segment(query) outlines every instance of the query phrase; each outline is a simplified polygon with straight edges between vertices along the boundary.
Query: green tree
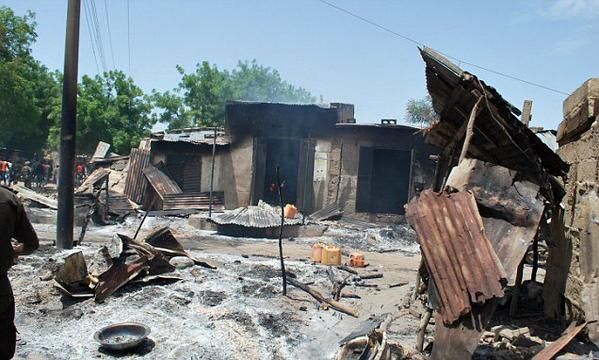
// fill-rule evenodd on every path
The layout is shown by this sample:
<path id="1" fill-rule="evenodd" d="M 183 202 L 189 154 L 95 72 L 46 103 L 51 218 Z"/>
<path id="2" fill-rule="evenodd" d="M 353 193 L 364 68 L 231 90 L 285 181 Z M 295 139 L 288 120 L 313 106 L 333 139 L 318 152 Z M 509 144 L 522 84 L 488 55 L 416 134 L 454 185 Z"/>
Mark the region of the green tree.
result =
<path id="1" fill-rule="evenodd" d="M 169 123 L 169 129 L 193 126 L 222 126 L 224 122 L 224 109 L 226 101 L 231 100 L 301 103 L 310 103 L 316 100 L 308 91 L 300 87 L 296 87 L 283 80 L 278 71 L 258 64 L 254 61 L 240 61 L 235 69 L 231 71 L 221 70 L 205 61 L 196 65 L 195 71 L 187 74 L 181 66 L 176 66 L 182 78 L 177 88 L 172 91 L 161 93 L 154 91 L 152 98 L 157 111 L 154 116 L 156 121 Z"/>
<path id="2" fill-rule="evenodd" d="M 168 91 L 161 93 L 153 90 L 151 97 L 154 107 L 160 109 L 160 111 L 153 114 L 153 118 L 155 122 L 163 123 L 167 123 L 171 129 L 176 129 L 190 127 L 192 123 L 191 114 L 186 108 L 181 97 L 177 93 Z"/>
<path id="3" fill-rule="evenodd" d="M 129 153 L 131 147 L 137 147 L 140 141 L 149 134 L 154 121 L 151 115 L 152 107 L 150 100 L 134 82 L 121 71 L 110 71 L 94 77 L 84 76 L 78 87 L 77 132 L 77 139 L 76 146 L 79 153 L 92 153 L 99 140 L 112 144 L 113 151 L 124 154 Z M 58 148 L 59 143 L 61 104 L 55 104 L 52 113 L 52 117 L 55 121 L 50 131 L 49 142 L 52 147 Z"/>
<path id="4" fill-rule="evenodd" d="M 438 121 L 438 116 L 435 112 L 433 107 L 431 98 L 427 95 L 426 97 L 418 100 L 413 99 L 409 99 L 406 106 L 405 118 L 406 122 L 413 124 L 418 124 L 422 128 L 430 125 Z"/>
<path id="5" fill-rule="evenodd" d="M 224 115 L 224 106 L 225 102 L 231 93 L 228 73 L 224 71 L 219 71 L 216 65 L 211 65 L 205 61 L 196 65 L 195 73 L 185 73 L 183 67 L 177 65 L 177 69 L 182 76 L 182 79 L 179 85 L 179 90 L 183 95 L 183 102 L 188 113 L 186 115 L 190 120 L 192 126 L 217 126 L 223 123 Z"/>
<path id="6" fill-rule="evenodd" d="M 299 103 L 313 103 L 316 99 L 310 92 L 303 88 L 294 86 L 283 80 L 277 70 L 257 64 L 256 60 L 250 61 L 240 61 L 235 69 L 231 72 L 230 79 L 231 87 L 233 90 L 233 100 L 257 101 L 272 102 Z"/>
<path id="7" fill-rule="evenodd" d="M 18 16 L 9 8 L 0 6 L 0 139 L 0 146 L 4 147 L 20 149 L 30 152 L 37 152 L 44 146 L 49 127 L 51 109 L 59 94 L 60 88 L 57 74 L 49 72 L 47 68 L 32 57 L 31 52 L 31 45 L 35 42 L 37 35 L 35 31 L 36 26 L 34 13 L 29 12 L 23 16 Z"/>

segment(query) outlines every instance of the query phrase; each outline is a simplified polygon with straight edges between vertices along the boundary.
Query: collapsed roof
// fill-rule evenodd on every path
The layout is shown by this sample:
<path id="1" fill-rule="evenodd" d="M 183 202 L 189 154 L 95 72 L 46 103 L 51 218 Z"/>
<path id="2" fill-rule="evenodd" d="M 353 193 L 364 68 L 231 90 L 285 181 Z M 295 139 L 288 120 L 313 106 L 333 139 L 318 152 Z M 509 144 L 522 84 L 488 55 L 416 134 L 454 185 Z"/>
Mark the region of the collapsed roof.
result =
<path id="1" fill-rule="evenodd" d="M 460 146 L 465 133 L 471 110 L 476 102 L 482 97 L 482 108 L 478 114 L 474 123 L 474 133 L 468 150 L 469 156 L 518 171 L 534 180 L 549 191 L 555 183 L 551 177 L 566 177 L 569 166 L 530 129 L 518 119 L 520 111 L 501 96 L 495 89 L 454 64 L 434 50 L 426 47 L 420 50 L 421 55 L 426 64 L 427 87 L 435 110 L 439 116 L 439 122 L 428 129 L 426 142 L 444 150 L 446 156 L 455 157 L 459 156 Z"/>

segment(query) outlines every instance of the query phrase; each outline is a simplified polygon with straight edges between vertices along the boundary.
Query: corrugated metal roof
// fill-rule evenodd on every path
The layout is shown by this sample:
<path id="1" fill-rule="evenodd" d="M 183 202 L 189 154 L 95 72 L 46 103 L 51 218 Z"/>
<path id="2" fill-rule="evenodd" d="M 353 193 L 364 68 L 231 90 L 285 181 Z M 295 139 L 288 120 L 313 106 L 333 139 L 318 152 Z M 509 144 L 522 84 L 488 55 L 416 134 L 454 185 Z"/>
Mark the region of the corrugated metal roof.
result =
<path id="1" fill-rule="evenodd" d="M 516 117 L 521 112 L 508 102 L 493 88 L 469 73 L 464 71 L 432 49 L 424 48 L 420 52 L 426 64 L 427 87 L 432 99 L 435 110 L 440 116 L 440 121 L 429 129 L 426 142 L 451 152 L 450 145 L 461 145 L 464 131 L 473 105 L 481 95 L 485 95 L 483 106 L 476 119 L 474 126 L 474 133 L 469 150 L 470 156 L 501 165 L 530 175 L 538 179 L 544 188 L 552 189 L 547 174 L 555 176 L 566 176 L 569 166 L 525 125 Z M 453 139 L 459 137 L 457 144 Z"/>
<path id="2" fill-rule="evenodd" d="M 220 225 L 238 225 L 246 227 L 259 228 L 268 228 L 281 226 L 281 215 L 280 208 L 271 206 L 264 202 L 260 201 L 258 205 L 238 208 L 212 218 L 212 221 Z M 285 218 L 285 225 L 297 225 L 302 224 L 302 217 L 298 214 L 295 218 L 291 219 Z"/>
<path id="3" fill-rule="evenodd" d="M 212 145 L 214 142 L 214 129 L 196 128 L 189 128 L 185 129 L 172 130 L 167 132 L 156 133 L 152 134 L 152 141 L 177 142 L 185 142 L 199 145 L 197 144 Z M 225 135 L 223 131 L 217 130 L 216 146 L 221 146 L 228 145 L 230 141 L 229 137 Z"/>
<path id="4" fill-rule="evenodd" d="M 129 170 L 128 169 L 125 185 L 124 192 L 128 197 L 129 199 L 138 204 L 141 204 L 147 187 L 147 181 L 143 174 L 143 170 L 149 165 L 150 159 L 150 151 L 146 150 L 133 148 L 130 153 Z"/>
<path id="5" fill-rule="evenodd" d="M 178 194 L 182 193 L 181 188 L 167 175 L 149 163 L 148 165 L 143 171 L 145 176 L 158 195 L 163 198 L 165 194 Z"/>
<path id="6" fill-rule="evenodd" d="M 430 189 L 423 192 L 406 206 L 407 219 L 415 230 L 422 249 L 424 259 L 439 296 L 439 311 L 445 324 L 451 324 L 471 311 L 473 303 L 483 303 L 492 298 L 499 298 L 504 295 L 503 286 L 506 276 L 500 261 L 484 231 L 483 223 L 478 211 L 477 205 L 473 195 L 468 192 L 445 193 L 437 194 Z"/>

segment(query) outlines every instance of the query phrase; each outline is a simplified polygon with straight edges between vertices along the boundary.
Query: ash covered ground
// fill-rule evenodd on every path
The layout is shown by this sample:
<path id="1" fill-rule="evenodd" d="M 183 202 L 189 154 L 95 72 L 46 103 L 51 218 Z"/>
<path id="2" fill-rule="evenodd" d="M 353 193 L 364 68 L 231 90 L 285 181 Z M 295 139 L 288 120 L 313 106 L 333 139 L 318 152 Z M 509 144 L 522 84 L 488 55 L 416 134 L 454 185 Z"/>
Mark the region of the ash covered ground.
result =
<path id="1" fill-rule="evenodd" d="M 340 299 L 343 303 L 353 307 L 360 314 L 357 319 L 330 309 L 322 309 L 315 300 L 304 292 L 289 286 L 287 297 L 282 296 L 277 240 L 233 238 L 218 235 L 211 231 L 194 229 L 184 218 L 148 218 L 141 235 L 161 226 L 170 226 L 177 237 L 193 255 L 212 261 L 219 267 L 215 270 L 194 266 L 176 270 L 173 275 L 183 277 L 183 281 L 167 284 L 129 284 L 99 305 L 92 300 L 76 301 L 65 297 L 54 287 L 50 275 L 62 257 L 73 251 L 82 250 L 88 261 L 101 246 L 117 232 L 132 235 L 140 219 L 133 217 L 118 225 L 89 228 L 83 245 L 71 251 L 59 252 L 48 243 L 54 238 L 54 224 L 34 224 L 45 241 L 40 251 L 33 255 L 21 258 L 9 273 L 13 286 L 17 304 L 16 324 L 20 332 L 16 359 L 81 359 L 114 357 L 98 347 L 93 338 L 94 331 L 114 323 L 130 321 L 143 323 L 152 329 L 149 340 L 136 352 L 118 356 L 124 358 L 185 359 L 331 359 L 339 348 L 339 341 L 373 317 L 400 312 L 402 301 L 410 291 L 410 285 L 390 288 L 391 284 L 409 281 L 412 285 L 419 262 L 413 237 L 406 238 L 389 228 L 373 228 L 366 231 L 338 228 L 328 230 L 323 237 L 285 240 L 286 267 L 296 274 L 301 282 L 314 282 L 313 287 L 328 296 L 332 287 L 326 275 L 326 266 L 314 265 L 309 261 L 311 243 L 319 241 L 340 244 L 346 252 L 361 250 L 370 264 L 362 273 L 384 273 L 384 278 L 368 280 L 375 288 L 349 286 L 345 289 L 359 295 L 362 299 Z M 388 331 L 391 337 L 413 347 L 419 319 L 404 310 L 405 314 L 391 324 Z M 336 269 L 339 278 L 347 275 Z M 395 252 L 379 253 L 390 249 L 399 250 Z"/>

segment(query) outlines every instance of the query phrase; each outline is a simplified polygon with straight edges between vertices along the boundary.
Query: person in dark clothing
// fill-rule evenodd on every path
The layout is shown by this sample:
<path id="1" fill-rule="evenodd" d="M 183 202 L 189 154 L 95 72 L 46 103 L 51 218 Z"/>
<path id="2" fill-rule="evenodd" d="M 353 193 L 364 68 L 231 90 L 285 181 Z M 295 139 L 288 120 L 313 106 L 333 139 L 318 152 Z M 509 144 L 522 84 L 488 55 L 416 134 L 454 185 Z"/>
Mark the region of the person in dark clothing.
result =
<path id="1" fill-rule="evenodd" d="M 8 271 L 14 263 L 17 255 L 25 255 L 31 253 L 39 247 L 39 241 L 36 233 L 27 217 L 27 216 L 21 203 L 12 191 L 0 185 L 0 359 L 11 359 L 14 355 L 16 343 L 16 328 L 14 324 L 15 308 L 14 298 L 11 285 L 7 275 Z M 15 245 L 11 240 L 16 240 Z"/>

